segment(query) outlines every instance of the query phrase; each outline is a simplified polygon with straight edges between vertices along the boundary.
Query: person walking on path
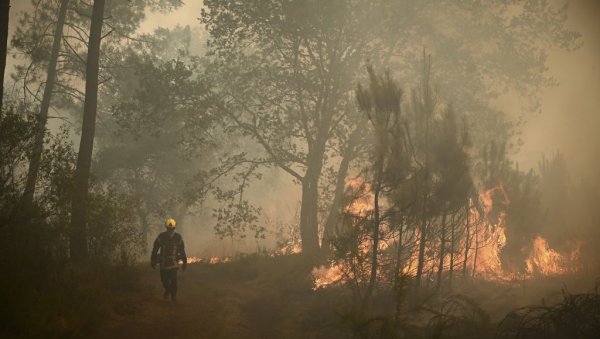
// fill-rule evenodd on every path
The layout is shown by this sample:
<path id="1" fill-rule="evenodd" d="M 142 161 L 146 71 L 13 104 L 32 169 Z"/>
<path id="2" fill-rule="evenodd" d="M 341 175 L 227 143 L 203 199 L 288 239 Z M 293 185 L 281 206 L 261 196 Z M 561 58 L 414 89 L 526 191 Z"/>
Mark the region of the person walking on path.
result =
<path id="1" fill-rule="evenodd" d="M 160 276 L 164 289 L 163 298 L 167 300 L 170 295 L 172 301 L 176 301 L 177 287 L 177 273 L 179 266 L 179 262 L 183 262 L 181 270 L 185 271 L 187 264 L 187 256 L 185 252 L 184 242 L 180 234 L 175 232 L 176 222 L 173 218 L 168 218 L 165 223 L 166 231 L 159 234 L 154 242 L 151 257 L 151 267 L 155 270 L 157 263 L 160 267 Z"/>

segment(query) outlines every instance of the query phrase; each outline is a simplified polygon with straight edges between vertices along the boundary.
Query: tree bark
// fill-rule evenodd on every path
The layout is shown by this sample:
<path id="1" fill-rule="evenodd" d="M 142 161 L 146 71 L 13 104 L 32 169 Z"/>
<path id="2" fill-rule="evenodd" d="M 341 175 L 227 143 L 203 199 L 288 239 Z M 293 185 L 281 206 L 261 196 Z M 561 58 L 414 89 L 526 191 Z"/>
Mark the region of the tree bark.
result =
<path id="1" fill-rule="evenodd" d="M 449 271 L 449 275 L 448 284 L 449 290 L 452 290 L 453 277 L 454 271 L 454 259 L 455 237 L 455 215 L 456 217 L 455 213 L 452 217 L 451 224 L 451 231 L 450 252 L 450 258 Z"/>
<path id="2" fill-rule="evenodd" d="M 423 204 L 422 209 L 421 224 L 419 228 L 420 235 L 419 246 L 418 260 L 417 267 L 417 271 L 415 277 L 415 289 L 418 290 L 421 286 L 421 282 L 424 265 L 424 258 L 426 242 L 427 221 L 426 214 L 426 205 L 427 199 L 425 194 L 422 202 Z"/>
<path id="3" fill-rule="evenodd" d="M 300 232 L 302 243 L 302 253 L 309 256 L 315 255 L 319 250 L 318 223 L 318 187 L 319 175 L 308 170 L 302 182 L 302 198 L 300 216 Z"/>
<path id="4" fill-rule="evenodd" d="M 35 137 L 32 154 L 29 165 L 27 180 L 23 196 L 22 210 L 26 218 L 33 202 L 34 193 L 41 159 L 48 115 L 53 89 L 56 78 L 56 69 L 61 42 L 64 23 L 65 21 L 68 0 L 62 0 L 60 4 L 54 36 L 50 59 L 47 70 L 47 77 L 39 113 L 38 118 Z"/>
<path id="5" fill-rule="evenodd" d="M 445 251 L 446 231 L 446 224 L 447 214 L 445 211 L 442 218 L 441 226 L 440 245 L 440 256 L 438 265 L 437 278 L 437 288 L 438 292 L 441 290 L 442 284 L 444 264 L 444 260 L 446 255 Z"/>
<path id="6" fill-rule="evenodd" d="M 479 238 L 478 233 L 479 231 L 478 226 L 479 228 L 479 224 L 477 221 L 475 224 L 475 228 L 474 232 L 475 242 L 474 254 L 473 265 L 472 277 L 474 278 L 476 273 L 477 264 L 477 260 L 479 247 Z"/>
<path id="7" fill-rule="evenodd" d="M 336 222 L 344 206 L 342 206 L 344 194 L 346 186 L 346 180 L 348 173 L 350 163 L 354 158 L 356 154 L 355 149 L 358 137 L 358 129 L 356 129 L 349 138 L 347 146 L 343 154 L 343 157 L 339 167 L 336 179 L 336 186 L 333 201 L 324 226 L 323 247 L 328 246 L 332 238 L 335 236 L 336 232 L 335 228 Z"/>
<path id="8" fill-rule="evenodd" d="M 307 162 L 306 171 L 302 181 L 302 197 L 300 219 L 300 233 L 302 241 L 302 253 L 310 257 L 316 256 L 319 252 L 318 215 L 318 185 L 320 178 L 324 157 L 326 138 L 325 127 L 330 124 L 323 122 L 324 126 L 319 126 L 321 127 L 314 142 L 309 147 L 309 151 L 307 155 Z"/>
<path id="9" fill-rule="evenodd" d="M 404 222 L 401 222 L 399 226 L 398 245 L 397 251 L 396 254 L 396 260 L 394 272 L 394 285 L 392 286 L 398 286 L 399 277 L 402 275 L 402 271 L 403 267 L 402 264 L 403 240 L 402 242 L 403 236 L 403 230 Z"/>
<path id="10" fill-rule="evenodd" d="M 0 112 L 3 107 L 3 91 L 4 79 L 6 64 L 7 54 L 8 38 L 9 18 L 10 4 L 10 0 L 0 0 Z"/>
<path id="11" fill-rule="evenodd" d="M 470 203 L 469 199 L 467 199 L 466 212 L 466 228 L 465 249 L 463 265 L 463 278 L 466 278 L 468 273 L 467 269 L 468 255 L 471 244 L 470 223 Z"/>
<path id="12" fill-rule="evenodd" d="M 97 108 L 99 67 L 100 48 L 105 0 L 95 0 L 93 6 L 86 67 L 86 87 L 81 137 L 74 181 L 74 187 L 72 197 L 72 205 L 70 247 L 71 260 L 77 264 L 88 259 L 87 234 L 87 202 L 89 181 L 94 139 Z"/>
<path id="13" fill-rule="evenodd" d="M 380 213 L 379 198 L 382 184 L 381 183 L 383 171 L 383 166 L 384 162 L 383 155 L 381 155 L 375 165 L 376 174 L 375 175 L 375 186 L 373 191 L 374 195 L 374 205 L 372 226 L 373 230 L 372 231 L 373 244 L 371 264 L 370 280 L 364 297 L 362 310 L 365 311 L 369 301 L 376 286 L 378 265 L 378 249 L 380 225 Z"/>

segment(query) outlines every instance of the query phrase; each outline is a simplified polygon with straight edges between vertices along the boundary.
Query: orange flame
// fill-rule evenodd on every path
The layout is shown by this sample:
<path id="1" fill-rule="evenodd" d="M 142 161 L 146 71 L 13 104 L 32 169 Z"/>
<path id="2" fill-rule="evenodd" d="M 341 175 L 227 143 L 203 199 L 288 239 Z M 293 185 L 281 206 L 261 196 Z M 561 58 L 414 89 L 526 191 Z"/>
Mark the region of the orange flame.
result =
<path id="1" fill-rule="evenodd" d="M 466 265 L 470 270 L 474 270 L 474 275 L 485 280 L 501 282 L 516 280 L 530 279 L 537 275 L 543 276 L 572 273 L 578 271 L 581 242 L 574 242 L 569 254 L 562 254 L 550 248 L 546 240 L 540 236 L 533 239 L 531 253 L 525 261 L 526 272 L 508 272 L 503 269 L 500 253 L 507 243 L 506 230 L 506 212 L 503 208 L 511 203 L 502 181 L 498 185 L 482 192 L 479 196 L 481 209 L 477 209 L 472 201 L 469 213 L 471 222 L 470 229 L 469 253 Z M 352 271 L 348 263 L 332 263 L 329 267 L 323 266 L 315 267 L 311 273 L 314 283 L 314 290 L 339 283 L 345 283 Z M 348 179 L 345 184 L 355 192 L 367 191 L 358 196 L 347 208 L 345 212 L 364 217 L 373 209 L 373 194 L 370 190 L 370 186 L 359 179 Z M 415 276 L 417 271 L 418 253 L 418 246 L 413 246 L 401 270 L 404 274 Z M 365 254 L 370 250 L 371 242 L 369 238 L 359 244 L 358 252 Z M 397 237 L 380 242 L 380 250 L 384 250 L 394 243 L 399 242 Z M 434 242 L 428 241 L 425 253 L 439 253 Z M 457 272 L 464 263 L 464 259 L 457 260 L 455 256 L 453 269 Z M 449 258 L 445 257 L 443 267 L 444 271 L 451 270 Z M 457 245 L 463 248 L 467 245 L 467 240 L 462 238 Z M 369 271 L 369 263 L 361 265 L 360 270 Z M 494 206 L 494 197 L 500 197 L 500 206 Z M 418 228 L 415 232 L 415 238 L 420 239 Z M 440 260 L 434 257 L 429 259 Z M 435 267 L 433 273 L 439 268 Z M 496 213 L 492 214 L 495 209 Z"/>
<path id="2" fill-rule="evenodd" d="M 351 202 L 346 208 L 346 212 L 358 216 L 365 216 L 374 209 L 374 193 L 373 193 L 370 185 L 363 180 L 359 178 L 351 178 L 345 180 L 346 187 L 350 189 L 353 195 L 353 198 Z"/>
<path id="3" fill-rule="evenodd" d="M 276 250 L 270 254 L 271 257 L 287 255 L 294 254 L 298 254 L 302 252 L 302 249 L 301 244 L 297 243 L 293 243 L 291 242 L 287 244 Z"/>
<path id="4" fill-rule="evenodd" d="M 202 259 L 198 257 L 194 256 L 189 256 L 191 257 L 187 257 L 187 264 L 192 264 L 202 262 Z"/>
<path id="5" fill-rule="evenodd" d="M 202 258 L 194 256 L 191 256 L 187 257 L 187 264 L 205 263 L 212 264 L 222 263 L 226 263 L 231 261 L 231 257 L 223 257 L 213 256 L 209 258 Z"/>
<path id="6" fill-rule="evenodd" d="M 580 254 L 581 242 L 575 242 L 569 255 L 562 254 L 550 248 L 547 241 L 542 236 L 538 236 L 533 240 L 533 244 L 531 252 L 529 256 L 526 260 L 526 269 L 528 274 L 533 275 L 558 275 L 576 272 L 578 270 L 579 254 Z"/>
<path id="7" fill-rule="evenodd" d="M 323 266 L 313 268 L 311 273 L 314 281 L 313 290 L 315 290 L 329 286 L 339 282 L 344 282 L 344 274 L 340 265 L 334 265 L 329 267 Z"/>

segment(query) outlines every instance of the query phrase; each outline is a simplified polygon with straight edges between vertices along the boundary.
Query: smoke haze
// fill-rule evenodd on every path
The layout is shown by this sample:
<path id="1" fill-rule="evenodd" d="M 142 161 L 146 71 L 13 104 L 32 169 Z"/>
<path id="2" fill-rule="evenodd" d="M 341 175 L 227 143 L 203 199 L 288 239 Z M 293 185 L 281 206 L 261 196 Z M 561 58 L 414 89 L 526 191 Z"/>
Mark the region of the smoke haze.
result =
<path id="1" fill-rule="evenodd" d="M 536 169 L 542 154 L 550 155 L 558 151 L 564 153 L 574 179 L 581 176 L 592 177 L 600 171 L 600 134 L 597 130 L 600 125 L 600 114 L 597 109 L 600 105 L 600 21 L 600 2 L 596 0 L 569 0 L 567 28 L 579 32 L 582 36 L 583 46 L 577 50 L 570 52 L 555 48 L 548 53 L 549 74 L 557 80 L 557 85 L 546 89 L 541 94 L 541 108 L 539 113 L 525 112 L 517 100 L 507 96 L 499 100 L 498 107 L 514 117 L 523 117 L 526 123 L 522 128 L 522 138 L 523 144 L 515 158 L 523 169 Z M 203 1 L 185 1 L 182 7 L 171 13 L 148 12 L 139 32 L 150 33 L 158 27 L 172 28 L 178 25 L 182 26 L 201 27 L 199 19 Z M 14 19 L 18 12 L 31 10 L 30 1 L 12 1 L 11 8 L 10 35 L 18 23 Z M 7 75 L 11 73 L 11 65 L 17 60 L 8 57 Z M 559 0 L 552 0 L 555 7 L 561 6 L 566 2 Z"/>
<path id="2" fill-rule="evenodd" d="M 557 81 L 559 85 L 545 90 L 542 95 L 541 113 L 526 115 L 527 122 L 523 129 L 523 147 L 516 158 L 524 169 L 535 168 L 542 154 L 550 155 L 558 151 L 563 152 L 572 173 L 573 178 L 583 176 L 590 178 L 598 178 L 597 174 L 600 170 L 600 135 L 597 130 L 600 125 L 600 95 L 600 24 L 600 2 L 593 0 L 577 0 L 569 2 L 569 16 L 567 27 L 582 34 L 583 46 L 578 50 L 571 52 L 556 50 L 550 51 L 548 63 L 550 73 Z"/>

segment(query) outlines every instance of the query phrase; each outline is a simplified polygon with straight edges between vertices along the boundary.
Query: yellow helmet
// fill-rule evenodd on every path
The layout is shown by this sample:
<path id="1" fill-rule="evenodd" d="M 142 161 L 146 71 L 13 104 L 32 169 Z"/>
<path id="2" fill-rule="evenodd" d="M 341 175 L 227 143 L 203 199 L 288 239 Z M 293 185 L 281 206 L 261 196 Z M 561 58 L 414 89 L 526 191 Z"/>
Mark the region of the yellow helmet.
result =
<path id="1" fill-rule="evenodd" d="M 176 226 L 176 221 L 172 218 L 168 218 L 170 219 L 167 219 L 165 223 L 165 227 L 170 228 L 175 228 Z"/>

